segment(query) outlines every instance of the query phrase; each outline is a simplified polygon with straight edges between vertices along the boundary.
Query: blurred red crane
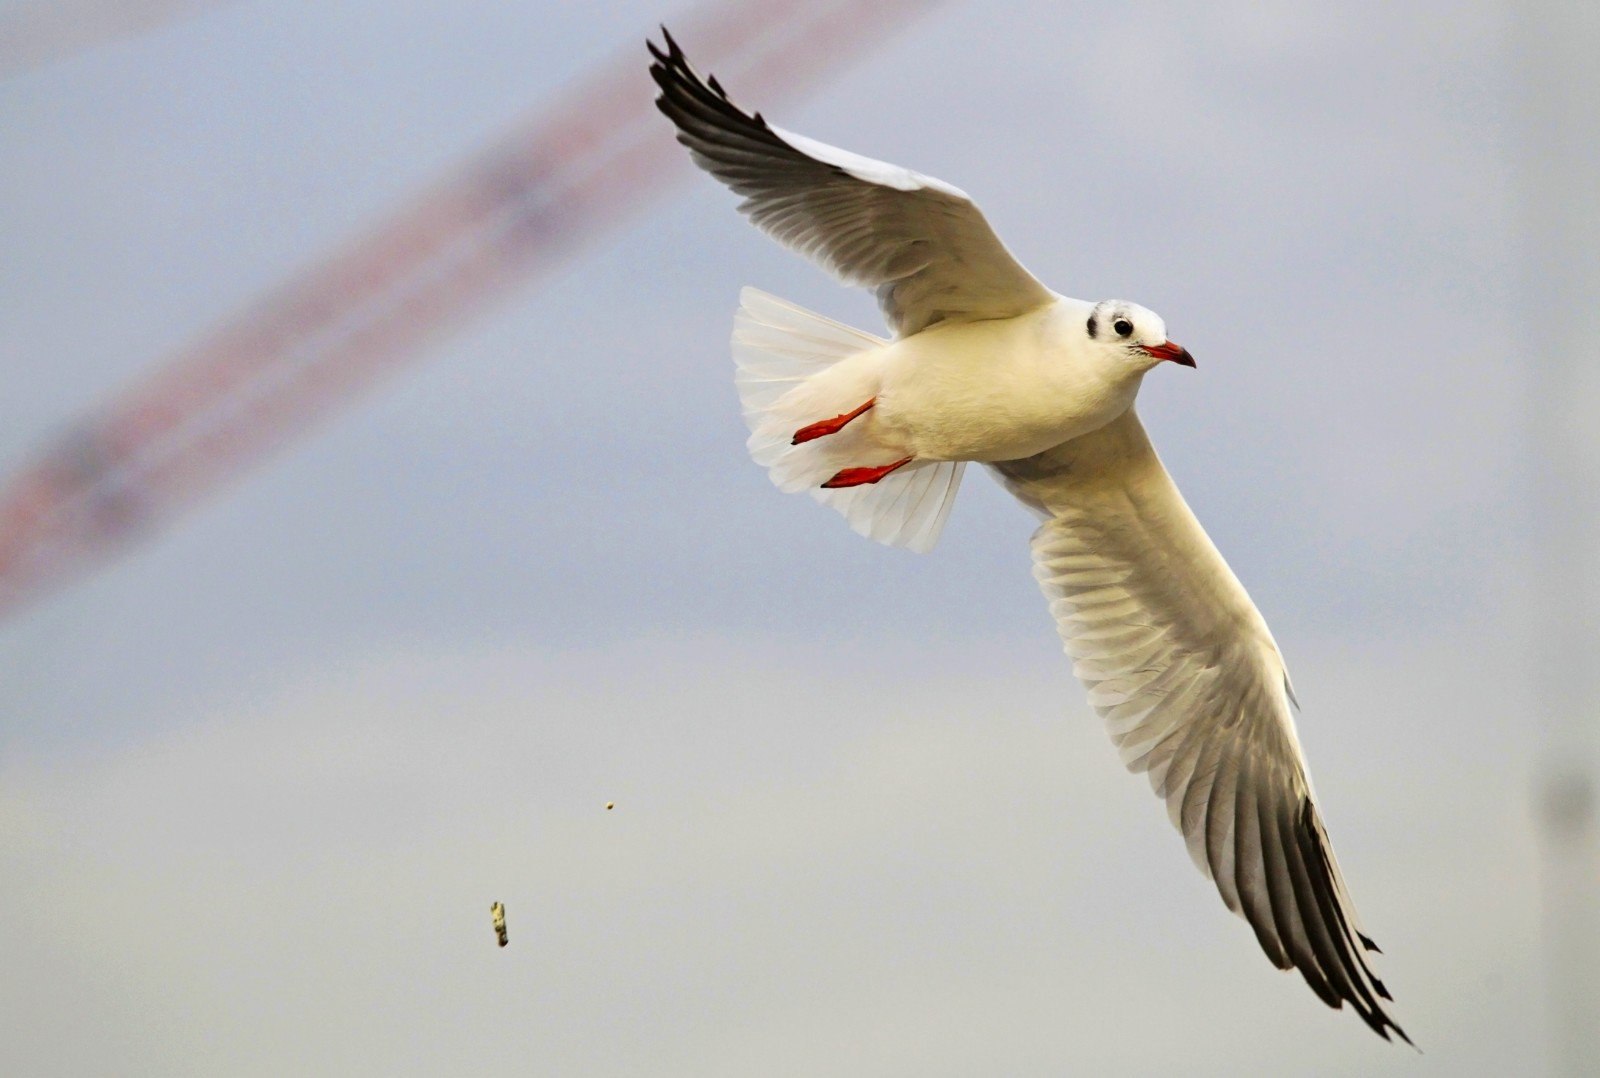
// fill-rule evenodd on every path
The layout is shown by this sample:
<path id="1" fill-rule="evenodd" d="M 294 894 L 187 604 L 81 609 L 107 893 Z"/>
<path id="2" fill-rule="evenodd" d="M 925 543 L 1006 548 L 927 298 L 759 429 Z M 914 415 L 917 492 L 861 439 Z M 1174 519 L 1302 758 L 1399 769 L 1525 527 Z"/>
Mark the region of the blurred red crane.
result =
<path id="1" fill-rule="evenodd" d="M 549 272 L 663 190 L 681 158 L 654 109 L 641 42 L 374 230 L 305 274 L 271 291 L 72 427 L 0 487 L 0 617 L 48 594 L 151 532 L 411 359 L 442 334 L 528 278 Z M 707 63 L 763 99 L 813 83 L 933 0 L 883 0 L 870 4 L 784 0 L 728 0 L 687 20 L 684 34 Z"/>
<path id="2" fill-rule="evenodd" d="M 177 19 L 197 14 L 226 0 L 146 0 L 114 2 L 103 0 L 33 0 L 0 12 L 0 78 L 18 74 L 52 62 L 77 51 L 133 35 Z"/>

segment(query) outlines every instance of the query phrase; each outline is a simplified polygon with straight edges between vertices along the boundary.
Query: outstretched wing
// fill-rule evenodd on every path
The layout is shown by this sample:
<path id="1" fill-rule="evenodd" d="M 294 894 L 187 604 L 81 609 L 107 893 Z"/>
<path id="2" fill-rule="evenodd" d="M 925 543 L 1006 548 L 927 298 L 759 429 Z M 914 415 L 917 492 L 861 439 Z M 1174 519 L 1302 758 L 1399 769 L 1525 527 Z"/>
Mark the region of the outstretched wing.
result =
<path id="1" fill-rule="evenodd" d="M 1010 317 L 1052 300 L 1054 296 L 1012 257 L 967 195 L 955 187 L 897 166 L 862 157 L 771 126 L 758 114 L 747 114 L 732 103 L 714 78 L 703 81 L 668 34 L 665 53 L 652 42 L 652 74 L 661 91 L 656 105 L 672 120 L 697 163 L 744 199 L 739 209 L 773 238 L 817 261 L 846 282 L 874 289 L 888 324 L 902 337 L 941 321 Z"/>
<path id="2" fill-rule="evenodd" d="M 1130 770 L 1147 772 L 1200 870 L 1213 879 L 1227 907 L 1250 922 L 1263 949 L 1279 969 L 1295 967 L 1324 1002 L 1337 1009 L 1347 1001 L 1374 1031 L 1388 1040 L 1389 1030 L 1411 1043 L 1380 1002 L 1392 998 L 1367 964 L 1366 952 L 1378 949 L 1361 931 L 1316 805 L 1290 712 L 1291 693 L 1282 659 L 1262 617 L 1184 502 L 1131 410 L 1105 428 L 1034 457 L 994 466 L 1013 493 L 1046 517 L 1032 539 L 1035 569 L 1077 673 Z"/>

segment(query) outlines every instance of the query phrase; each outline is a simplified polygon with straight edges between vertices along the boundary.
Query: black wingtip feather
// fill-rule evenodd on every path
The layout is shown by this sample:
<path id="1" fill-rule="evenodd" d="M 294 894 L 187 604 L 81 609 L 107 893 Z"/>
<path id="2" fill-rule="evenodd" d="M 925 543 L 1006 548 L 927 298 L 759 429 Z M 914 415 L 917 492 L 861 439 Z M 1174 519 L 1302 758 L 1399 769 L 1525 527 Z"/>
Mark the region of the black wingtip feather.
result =
<path id="1" fill-rule="evenodd" d="M 683 54 L 676 42 L 663 23 L 660 28 L 667 49 L 665 53 L 652 39 L 646 38 L 647 48 L 658 65 L 666 65 L 682 59 Z"/>
<path id="2" fill-rule="evenodd" d="M 1305 846 L 1306 831 L 1299 821 L 1284 819 L 1279 822 L 1279 834 L 1297 912 L 1307 941 L 1325 980 L 1341 1002 L 1332 1004 L 1336 1009 L 1348 1000 L 1366 1023 L 1381 1034 L 1381 1025 L 1374 1025 L 1377 1004 L 1363 982 L 1344 933 L 1330 882 L 1312 867 L 1313 851 Z"/>
<path id="3" fill-rule="evenodd" d="M 718 80 L 701 76 L 690 65 L 684 52 L 663 26 L 666 51 L 651 41 L 648 46 L 654 60 L 648 69 L 660 91 L 654 104 L 678 128 L 678 140 L 690 149 L 699 165 L 742 194 L 753 157 L 782 161 L 785 167 L 815 168 L 820 179 L 847 175 L 837 166 L 822 162 L 796 150 L 776 134 L 760 113 L 748 114 L 732 101 Z"/>
<path id="4" fill-rule="evenodd" d="M 1372 941 L 1349 924 L 1336 893 L 1336 874 L 1313 803 L 1304 799 L 1293 830 L 1307 867 L 1313 869 L 1312 879 L 1318 903 L 1322 906 L 1329 927 L 1337 926 L 1346 941 L 1353 936 L 1367 949 L 1378 950 Z M 1404 1031 L 1361 984 L 1362 975 L 1377 997 L 1392 1003 L 1392 997 L 1382 983 L 1367 966 L 1360 953 L 1347 946 L 1336 944 L 1349 972 L 1356 973 L 1355 986 L 1361 990 L 1348 997 L 1365 1023 L 1388 1042 L 1391 1030 L 1410 1047 L 1416 1047 Z"/>
<path id="5" fill-rule="evenodd" d="M 681 61 L 684 56 L 683 51 L 671 34 L 665 24 L 660 24 L 660 29 L 665 42 L 673 59 Z"/>
<path id="6" fill-rule="evenodd" d="M 749 119 L 733 105 L 726 92 L 714 76 L 704 79 L 690 67 L 685 54 L 668 32 L 662 27 L 667 46 L 665 55 L 654 42 L 646 42 L 654 60 L 649 70 L 661 92 L 655 101 L 660 109 L 676 122 L 680 113 L 691 113 L 697 105 L 725 117 L 738 125 L 749 124 Z"/>
<path id="7" fill-rule="evenodd" d="M 1342 1006 L 1341 997 L 1328 982 L 1304 932 L 1295 932 L 1296 896 L 1285 858 L 1285 848 L 1280 837 L 1274 842 L 1274 832 L 1277 821 L 1267 806 L 1259 802 L 1255 805 L 1260 830 L 1264 875 L 1273 920 L 1285 950 L 1301 977 L 1326 1005 L 1337 1010 Z"/>

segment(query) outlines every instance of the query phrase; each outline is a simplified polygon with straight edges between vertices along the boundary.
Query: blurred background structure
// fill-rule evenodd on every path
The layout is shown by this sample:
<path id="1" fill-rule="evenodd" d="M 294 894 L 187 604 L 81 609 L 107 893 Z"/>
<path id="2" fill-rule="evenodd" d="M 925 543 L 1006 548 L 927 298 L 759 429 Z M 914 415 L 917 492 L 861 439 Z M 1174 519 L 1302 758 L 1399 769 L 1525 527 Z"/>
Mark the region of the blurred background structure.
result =
<path id="1" fill-rule="evenodd" d="M 836 1073 L 1580 1073 L 1595 1056 L 1595 639 L 1595 336 L 1595 18 L 1579 5 L 1363 4 L 1219 3 L 1203 12 L 1124 4 L 735 3 L 679 12 L 641 3 L 127 3 L 0 4 L 0 354 L 10 387 L 0 410 L 0 872 L 1 1058 L 23 1073 Z M 983 480 L 969 483 L 939 551 L 922 559 L 868 545 L 806 499 L 780 498 L 745 458 L 724 343 L 738 285 L 749 282 L 873 329 L 875 311 L 748 228 L 709 180 L 649 217 L 637 212 L 691 170 L 653 109 L 642 40 L 663 19 L 739 100 L 815 137 L 929 172 L 971 190 L 1024 262 L 1058 289 L 1148 302 L 1201 359 L 1196 377 L 1151 378 L 1140 408 L 1186 494 L 1275 627 L 1307 707 L 1300 724 L 1340 855 L 1421 1060 L 1384 1045 L 1271 969 L 1192 867 L 1142 780 L 1124 775 L 1061 655 L 1026 565 L 1029 518 Z M 504 897 L 518 938 L 499 955 L 481 910 Z M 1536 541 L 1546 551 L 1530 591 L 1522 567 Z"/>
<path id="2" fill-rule="evenodd" d="M 1593 60 L 1600 50 L 1600 12 L 1594 5 L 1546 0 L 1519 10 L 1518 58 L 1525 76 L 1521 155 L 1525 311 L 1563 311 L 1530 345 L 1530 450 L 1538 530 L 1534 598 L 1538 619 L 1535 672 L 1546 740 L 1539 798 L 1545 834 L 1544 917 L 1552 1043 L 1558 1072 L 1577 1076 L 1600 1068 L 1600 828 L 1596 819 L 1596 766 L 1600 759 L 1600 489 L 1600 281 L 1600 126 L 1600 73 Z"/>
<path id="3" fill-rule="evenodd" d="M 71 428 L 0 491 L 0 615 L 70 580 L 205 495 L 336 408 L 508 288 L 561 265 L 577 246 L 594 241 L 662 190 L 677 171 L 663 156 L 650 98 L 636 92 L 637 57 L 630 52 L 565 94 L 565 101 L 543 110 L 371 234 L 262 298 Z M 764 100 L 819 77 L 929 2 L 900 0 L 874 4 L 748 1 L 709 8 L 687 28 L 706 41 L 705 60 Z M 13 30 L 25 40 L 53 36 L 17 18 Z M 89 20 L 89 25 L 138 26 L 139 20 L 124 10 L 122 20 Z M 158 5 L 144 17 L 152 21 L 174 5 Z"/>
<path id="4" fill-rule="evenodd" d="M 85 48 L 126 37 L 217 5 L 223 0 L 60 0 L 52 3 L 13 3 L 0 10 L 0 77 L 8 77 L 63 58 Z"/>

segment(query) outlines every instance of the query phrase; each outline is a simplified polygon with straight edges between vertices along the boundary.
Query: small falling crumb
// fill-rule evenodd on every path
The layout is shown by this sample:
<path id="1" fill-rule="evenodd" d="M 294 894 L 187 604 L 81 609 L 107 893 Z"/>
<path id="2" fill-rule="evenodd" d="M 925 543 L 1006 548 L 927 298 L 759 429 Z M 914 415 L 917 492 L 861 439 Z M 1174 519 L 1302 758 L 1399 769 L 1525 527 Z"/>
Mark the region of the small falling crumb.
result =
<path id="1" fill-rule="evenodd" d="M 505 910 L 503 904 L 496 902 L 491 905 L 491 911 L 493 918 L 493 925 L 497 938 L 498 946 L 503 948 L 508 945 L 508 934 L 505 919 Z"/>
<path id="2" fill-rule="evenodd" d="M 608 812 L 614 808 L 614 802 L 607 802 L 605 807 Z"/>

